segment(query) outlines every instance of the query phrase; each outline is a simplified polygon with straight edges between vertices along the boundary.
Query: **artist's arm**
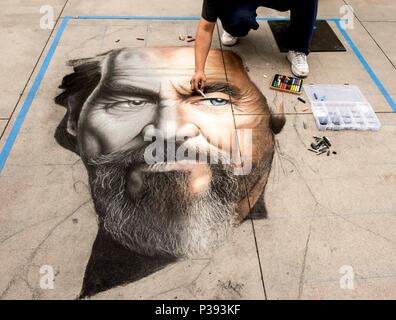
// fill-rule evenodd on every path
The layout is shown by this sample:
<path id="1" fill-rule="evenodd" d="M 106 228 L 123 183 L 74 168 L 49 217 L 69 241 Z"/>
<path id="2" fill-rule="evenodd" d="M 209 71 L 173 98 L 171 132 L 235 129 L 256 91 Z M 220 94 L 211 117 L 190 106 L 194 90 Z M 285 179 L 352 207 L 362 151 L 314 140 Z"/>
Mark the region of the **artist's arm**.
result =
<path id="1" fill-rule="evenodd" d="M 205 65 L 206 61 L 211 45 L 215 24 L 215 22 L 210 22 L 201 17 L 196 33 L 195 50 L 195 73 L 191 80 L 191 90 L 194 91 L 204 88 L 206 82 L 205 69 Z"/>

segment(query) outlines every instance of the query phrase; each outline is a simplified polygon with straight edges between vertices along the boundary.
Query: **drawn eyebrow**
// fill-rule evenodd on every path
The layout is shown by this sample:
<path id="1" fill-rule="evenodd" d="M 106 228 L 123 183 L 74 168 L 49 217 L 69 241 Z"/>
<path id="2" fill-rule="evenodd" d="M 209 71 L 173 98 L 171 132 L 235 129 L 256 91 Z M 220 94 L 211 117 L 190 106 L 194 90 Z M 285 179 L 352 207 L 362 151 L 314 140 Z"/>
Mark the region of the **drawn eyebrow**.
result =
<path id="1" fill-rule="evenodd" d="M 131 95 L 149 99 L 154 100 L 158 100 L 159 96 L 158 92 L 154 90 L 152 90 L 128 84 L 123 83 L 119 83 L 110 82 L 106 83 L 105 83 L 101 86 L 101 90 L 103 94 L 108 95 L 112 95 L 131 96 Z"/>
<path id="2" fill-rule="evenodd" d="M 204 92 L 206 94 L 212 93 L 216 93 L 220 92 L 228 95 L 233 98 L 238 100 L 242 98 L 242 94 L 241 90 L 237 87 L 229 84 L 225 82 L 215 82 L 213 83 L 208 83 L 205 85 Z M 193 92 L 189 89 L 182 87 L 178 88 L 174 86 L 174 88 L 178 94 L 182 99 L 186 99 L 191 97 L 201 95 L 197 92 Z"/>
<path id="3" fill-rule="evenodd" d="M 240 89 L 235 86 L 230 85 L 226 83 L 210 83 L 206 85 L 204 89 L 206 93 L 210 93 L 221 92 L 227 94 L 236 99 L 240 99 L 242 95 Z"/>

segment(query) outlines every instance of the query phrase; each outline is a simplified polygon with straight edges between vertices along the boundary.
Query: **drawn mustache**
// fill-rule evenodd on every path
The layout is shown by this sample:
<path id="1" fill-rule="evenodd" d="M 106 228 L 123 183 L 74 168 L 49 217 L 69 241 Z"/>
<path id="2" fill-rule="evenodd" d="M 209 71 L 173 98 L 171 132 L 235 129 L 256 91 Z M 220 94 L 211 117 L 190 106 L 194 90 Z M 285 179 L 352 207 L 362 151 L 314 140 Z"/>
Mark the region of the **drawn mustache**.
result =
<path id="1" fill-rule="evenodd" d="M 163 171 L 172 166 L 176 169 L 179 165 L 208 164 L 231 164 L 232 160 L 230 155 L 224 151 L 210 144 L 199 137 L 196 137 L 183 142 L 171 141 L 172 142 L 165 141 L 164 145 L 154 145 L 146 142 L 139 147 L 132 148 L 127 150 L 113 152 L 108 154 L 98 155 L 87 160 L 88 166 L 94 166 L 111 164 L 115 163 L 127 166 L 146 166 L 146 170 Z"/>

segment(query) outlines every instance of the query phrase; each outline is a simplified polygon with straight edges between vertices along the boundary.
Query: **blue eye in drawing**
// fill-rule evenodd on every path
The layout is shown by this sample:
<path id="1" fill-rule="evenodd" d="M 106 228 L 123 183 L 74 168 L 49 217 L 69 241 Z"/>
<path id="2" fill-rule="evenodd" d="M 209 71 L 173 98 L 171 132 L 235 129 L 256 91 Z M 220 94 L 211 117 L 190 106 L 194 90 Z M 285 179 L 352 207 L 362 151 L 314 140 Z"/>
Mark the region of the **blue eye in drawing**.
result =
<path id="1" fill-rule="evenodd" d="M 229 102 L 228 100 L 219 98 L 210 98 L 208 99 L 202 100 L 208 103 L 210 103 L 211 106 L 216 106 L 216 107 L 220 106 L 224 106 L 228 104 Z"/>

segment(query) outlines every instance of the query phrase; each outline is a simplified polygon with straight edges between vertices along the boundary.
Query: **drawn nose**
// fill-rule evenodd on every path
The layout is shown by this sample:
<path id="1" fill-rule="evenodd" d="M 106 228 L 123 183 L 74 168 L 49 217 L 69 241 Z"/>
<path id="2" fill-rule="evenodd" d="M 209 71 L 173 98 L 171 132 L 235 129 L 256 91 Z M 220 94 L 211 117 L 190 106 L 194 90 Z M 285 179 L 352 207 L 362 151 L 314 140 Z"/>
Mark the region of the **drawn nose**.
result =
<path id="1" fill-rule="evenodd" d="M 178 142 L 183 141 L 186 139 L 193 138 L 198 136 L 200 132 L 199 128 L 195 125 L 190 123 L 186 123 L 178 126 L 173 127 L 173 124 L 167 125 L 164 127 L 157 128 L 154 124 L 150 124 L 145 127 L 142 132 L 145 141 L 151 141 L 155 138 L 160 138 L 164 140 L 172 140 Z"/>
<path id="2" fill-rule="evenodd" d="M 188 123 L 181 125 L 178 129 L 176 133 L 176 140 L 178 141 L 182 141 L 189 138 L 193 138 L 199 135 L 200 131 L 198 127 L 195 125 L 191 123 Z"/>
<path id="3" fill-rule="evenodd" d="M 142 130 L 142 134 L 144 138 L 145 141 L 150 141 L 158 135 L 158 134 L 157 130 L 153 124 L 149 124 Z"/>
<path id="4" fill-rule="evenodd" d="M 200 131 L 198 126 L 193 123 L 184 121 L 182 116 L 178 115 L 177 109 L 178 107 L 173 104 L 168 105 L 164 104 L 161 108 L 156 122 L 148 124 L 143 130 L 143 133 L 146 140 L 150 140 L 153 138 L 159 138 L 159 137 L 163 140 L 172 140 L 178 142 L 185 140 L 187 138 L 193 138 L 199 135 Z"/>

